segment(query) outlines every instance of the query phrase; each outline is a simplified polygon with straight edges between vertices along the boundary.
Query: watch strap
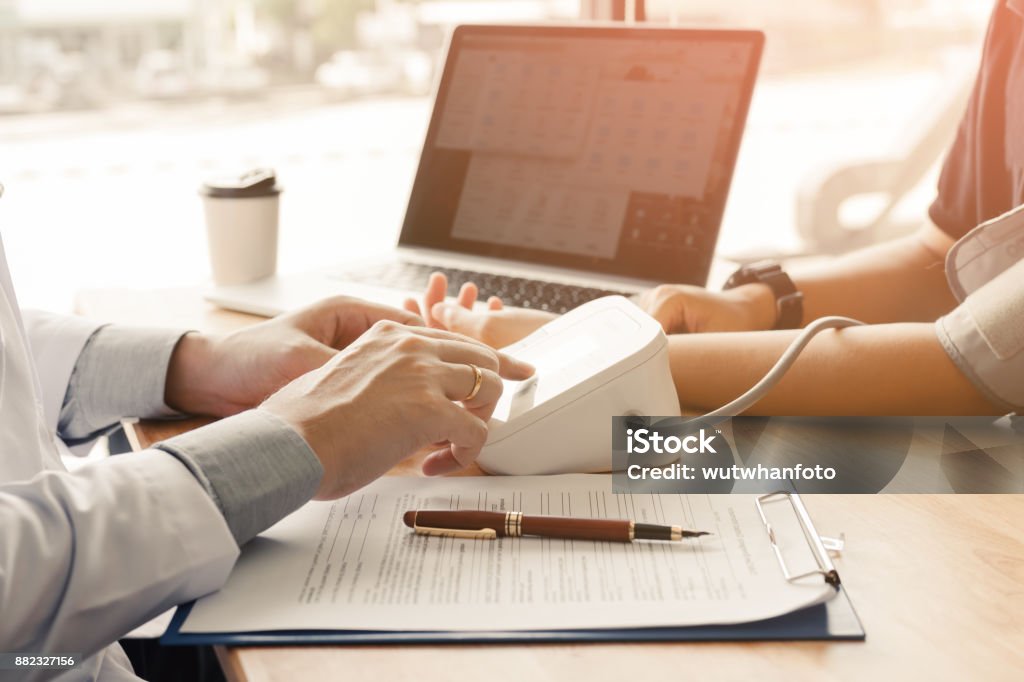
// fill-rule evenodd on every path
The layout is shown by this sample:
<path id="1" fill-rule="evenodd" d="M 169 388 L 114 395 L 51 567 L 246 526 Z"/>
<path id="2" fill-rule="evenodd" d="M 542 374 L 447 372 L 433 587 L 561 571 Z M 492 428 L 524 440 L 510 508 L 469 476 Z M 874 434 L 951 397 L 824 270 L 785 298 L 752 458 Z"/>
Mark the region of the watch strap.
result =
<path id="1" fill-rule="evenodd" d="M 728 290 L 745 284 L 756 283 L 766 284 L 772 290 L 776 303 L 776 320 L 772 329 L 794 329 L 802 327 L 803 317 L 803 296 L 787 273 L 776 263 L 765 262 L 743 266 L 728 279 L 723 289 Z"/>

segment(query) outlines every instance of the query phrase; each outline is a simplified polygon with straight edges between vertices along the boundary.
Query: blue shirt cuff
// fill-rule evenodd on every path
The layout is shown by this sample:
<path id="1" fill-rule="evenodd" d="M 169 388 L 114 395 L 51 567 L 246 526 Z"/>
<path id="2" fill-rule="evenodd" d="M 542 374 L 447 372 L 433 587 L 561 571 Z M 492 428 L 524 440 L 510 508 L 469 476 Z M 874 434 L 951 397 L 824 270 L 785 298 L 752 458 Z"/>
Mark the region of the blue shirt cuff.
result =
<path id="1" fill-rule="evenodd" d="M 256 409 L 242 413 L 161 442 L 154 446 L 177 457 L 196 477 L 205 488 L 221 511 L 236 541 L 240 546 L 312 498 L 324 474 L 319 460 L 302 437 L 281 419 L 265 411 Z"/>
<path id="2" fill-rule="evenodd" d="M 88 339 L 75 364 L 68 386 L 58 422 L 58 432 L 68 443 L 90 440 L 125 417 L 159 418 L 178 415 L 164 403 L 166 377 L 172 353 L 184 333 L 180 331 L 113 326 L 103 326 Z"/>

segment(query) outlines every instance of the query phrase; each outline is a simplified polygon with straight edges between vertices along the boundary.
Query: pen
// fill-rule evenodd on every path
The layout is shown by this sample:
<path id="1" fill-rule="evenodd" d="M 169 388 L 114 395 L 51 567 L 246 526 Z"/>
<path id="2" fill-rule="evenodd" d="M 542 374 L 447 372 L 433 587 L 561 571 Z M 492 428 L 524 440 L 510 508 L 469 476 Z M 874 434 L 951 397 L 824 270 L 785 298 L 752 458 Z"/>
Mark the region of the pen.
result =
<path id="1" fill-rule="evenodd" d="M 528 516 L 516 511 L 498 512 L 468 510 L 462 511 L 407 511 L 403 517 L 404 523 L 418 534 L 434 536 L 475 539 L 494 539 L 498 537 L 517 537 L 528 535 L 566 539 L 630 542 L 637 540 L 653 540 L 676 541 L 710 534 L 702 531 L 685 530 L 681 526 L 650 524 L 618 519 L 594 519 L 545 516 Z"/>

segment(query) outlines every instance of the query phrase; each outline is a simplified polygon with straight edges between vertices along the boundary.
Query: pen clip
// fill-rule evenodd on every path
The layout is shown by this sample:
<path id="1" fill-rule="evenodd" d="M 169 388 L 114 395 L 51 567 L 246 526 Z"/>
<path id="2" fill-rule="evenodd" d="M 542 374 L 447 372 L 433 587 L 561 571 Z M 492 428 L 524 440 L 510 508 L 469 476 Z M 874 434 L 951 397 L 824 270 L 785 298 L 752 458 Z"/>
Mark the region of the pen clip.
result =
<path id="1" fill-rule="evenodd" d="M 458 529 L 438 528 L 415 525 L 413 527 L 415 534 L 434 537 L 442 537 L 458 539 L 494 540 L 498 537 L 495 529 L 487 528 L 475 530 L 467 529 Z"/>

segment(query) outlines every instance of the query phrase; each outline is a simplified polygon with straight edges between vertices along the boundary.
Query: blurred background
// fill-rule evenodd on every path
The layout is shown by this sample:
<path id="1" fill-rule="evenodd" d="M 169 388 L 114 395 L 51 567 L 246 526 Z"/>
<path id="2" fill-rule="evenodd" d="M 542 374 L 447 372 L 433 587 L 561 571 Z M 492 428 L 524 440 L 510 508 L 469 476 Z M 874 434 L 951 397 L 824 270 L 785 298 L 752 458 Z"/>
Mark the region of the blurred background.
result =
<path id="1" fill-rule="evenodd" d="M 944 150 L 951 140 L 972 81 L 991 3 L 972 0 L 385 0 L 0 0 L 0 179 L 7 191 L 0 203 L 0 228 L 23 305 L 68 311 L 80 288 L 113 286 L 144 288 L 201 284 L 209 276 L 198 186 L 208 176 L 259 165 L 275 167 L 284 187 L 279 271 L 301 271 L 390 246 L 396 238 L 429 114 L 431 88 L 449 29 L 460 22 L 634 20 L 683 26 L 754 27 L 767 32 L 767 47 L 719 243 L 719 253 L 730 258 L 836 253 L 915 228 L 924 219 Z"/>

